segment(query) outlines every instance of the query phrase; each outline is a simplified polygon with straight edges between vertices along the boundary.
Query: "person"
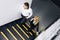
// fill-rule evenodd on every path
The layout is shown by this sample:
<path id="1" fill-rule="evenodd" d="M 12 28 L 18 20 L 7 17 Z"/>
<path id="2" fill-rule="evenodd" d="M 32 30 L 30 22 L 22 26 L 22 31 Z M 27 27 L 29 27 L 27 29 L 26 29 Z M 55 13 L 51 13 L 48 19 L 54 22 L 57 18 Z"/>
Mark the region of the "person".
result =
<path id="1" fill-rule="evenodd" d="M 30 21 L 30 27 L 28 31 L 28 32 L 32 31 L 32 29 L 36 28 L 37 30 L 36 34 L 38 35 L 38 32 L 39 28 L 38 30 L 39 26 L 39 17 L 38 16 L 34 16 Z"/>
<path id="2" fill-rule="evenodd" d="M 32 9 L 33 8 L 29 7 L 29 4 L 30 3 L 26 2 L 21 6 L 20 11 L 22 17 L 21 24 L 25 22 L 27 20 L 31 18 L 32 14 L 33 14 Z"/>

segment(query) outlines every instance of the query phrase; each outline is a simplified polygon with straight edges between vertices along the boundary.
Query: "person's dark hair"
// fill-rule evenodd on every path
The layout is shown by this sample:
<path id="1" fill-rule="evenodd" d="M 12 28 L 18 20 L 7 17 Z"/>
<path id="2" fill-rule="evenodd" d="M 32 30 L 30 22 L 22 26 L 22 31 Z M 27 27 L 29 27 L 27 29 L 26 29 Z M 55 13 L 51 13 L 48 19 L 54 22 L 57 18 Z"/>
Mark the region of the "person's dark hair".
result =
<path id="1" fill-rule="evenodd" d="M 29 9 L 29 4 L 30 3 L 26 2 L 23 4 L 26 5 Z"/>

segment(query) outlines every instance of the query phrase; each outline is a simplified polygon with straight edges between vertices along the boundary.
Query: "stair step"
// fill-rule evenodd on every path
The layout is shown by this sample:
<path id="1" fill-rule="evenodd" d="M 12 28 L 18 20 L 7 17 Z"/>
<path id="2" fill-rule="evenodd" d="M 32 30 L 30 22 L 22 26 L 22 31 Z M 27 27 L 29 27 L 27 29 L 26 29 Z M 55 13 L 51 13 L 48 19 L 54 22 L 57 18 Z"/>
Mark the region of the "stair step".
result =
<path id="1" fill-rule="evenodd" d="M 1 31 L 1 33 L 0 31 L 1 35 L 6 39 L 4 40 L 9 40 L 8 37 L 4 34 L 5 33 Z"/>
<path id="2" fill-rule="evenodd" d="M 8 28 L 18 40 L 22 40 L 18 34 L 12 29 L 12 25 L 11 27 L 8 27 Z"/>
<path id="3" fill-rule="evenodd" d="M 19 29 L 25 34 L 28 39 L 29 37 L 28 33 L 27 35 L 26 33 L 18 24 L 16 24 Z"/>
<path id="4" fill-rule="evenodd" d="M 18 40 L 17 39 L 11 31 L 7 28 L 7 30 L 14 39 L 14 40 Z M 11 38 L 11 37 L 10 36 L 10 38 Z"/>
<path id="5" fill-rule="evenodd" d="M 25 40 L 25 38 L 18 32 L 14 26 L 12 26 L 13 30 L 19 35 L 22 40 Z"/>
<path id="6" fill-rule="evenodd" d="M 36 37 L 33 35 L 36 33 L 34 29 L 30 32 L 28 34 L 28 28 L 29 30 L 30 26 L 26 21 L 25 23 L 21 25 L 20 22 L 20 20 L 15 20 L 17 21 L 14 21 L 5 25 L 4 24 L 1 28 L 0 26 L 0 40 L 32 40 Z"/>

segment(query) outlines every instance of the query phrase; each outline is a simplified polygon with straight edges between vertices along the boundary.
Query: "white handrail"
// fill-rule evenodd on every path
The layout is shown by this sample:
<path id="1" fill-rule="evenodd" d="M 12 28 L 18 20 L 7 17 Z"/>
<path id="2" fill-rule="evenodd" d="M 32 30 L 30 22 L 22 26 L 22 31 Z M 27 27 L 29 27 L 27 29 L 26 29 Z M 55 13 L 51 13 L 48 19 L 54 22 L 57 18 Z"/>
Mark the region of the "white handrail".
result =
<path id="1" fill-rule="evenodd" d="M 51 25 L 48 29 L 40 34 L 35 40 L 51 40 L 52 37 L 56 35 L 57 32 L 60 28 L 60 19 L 58 19 L 55 23 Z"/>

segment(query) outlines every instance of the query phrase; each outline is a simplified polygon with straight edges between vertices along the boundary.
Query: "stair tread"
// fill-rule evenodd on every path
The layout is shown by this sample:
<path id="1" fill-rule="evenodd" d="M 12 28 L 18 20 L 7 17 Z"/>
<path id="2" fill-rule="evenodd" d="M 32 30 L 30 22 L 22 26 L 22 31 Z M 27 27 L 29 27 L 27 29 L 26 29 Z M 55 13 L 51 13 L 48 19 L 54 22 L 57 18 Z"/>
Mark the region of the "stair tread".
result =
<path id="1" fill-rule="evenodd" d="M 20 40 L 33 40 L 34 38 L 34 33 L 35 35 L 34 31 L 32 34 L 32 32 L 28 33 L 27 32 L 30 27 L 27 23 L 27 26 L 25 23 L 21 25 L 20 23 L 20 19 L 15 21 L 14 21 L 5 25 L 4 24 L 1 28 L 0 26 L 0 32 L 2 31 L 7 37 L 9 40 L 15 40 L 13 39 Z M 5 40 L 5 38 L 0 34 L 1 35 L 0 38 L 0 39 Z M 28 26 L 29 26 L 29 27 L 28 28 Z"/>

